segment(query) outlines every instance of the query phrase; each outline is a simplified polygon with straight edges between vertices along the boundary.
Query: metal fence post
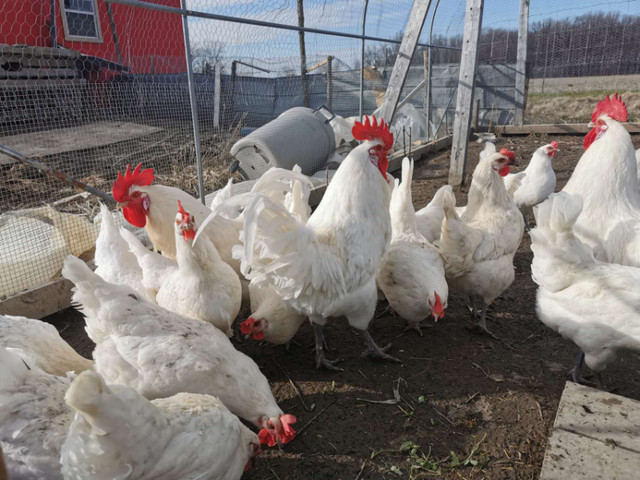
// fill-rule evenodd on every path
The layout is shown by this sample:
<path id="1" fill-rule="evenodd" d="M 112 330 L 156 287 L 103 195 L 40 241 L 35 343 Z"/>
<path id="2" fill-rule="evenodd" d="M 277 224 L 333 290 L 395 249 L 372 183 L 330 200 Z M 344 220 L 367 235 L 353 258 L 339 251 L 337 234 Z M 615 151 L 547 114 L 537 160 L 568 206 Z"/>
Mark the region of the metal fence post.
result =
<path id="1" fill-rule="evenodd" d="M 214 71 L 214 111 L 214 117 L 213 122 L 216 129 L 220 128 L 220 117 L 221 95 L 221 72 L 222 66 L 220 60 L 217 60 L 215 64 Z"/>
<path id="2" fill-rule="evenodd" d="M 364 84 L 364 72 L 365 64 L 364 66 L 365 50 L 365 40 L 366 22 L 366 18 L 368 6 L 368 0 L 364 0 L 363 12 L 362 19 L 362 30 L 361 51 L 360 80 L 359 103 L 359 117 L 361 122 L 363 118 L 363 106 Z"/>
<path id="3" fill-rule="evenodd" d="M 326 73 L 327 79 L 327 105 L 330 110 L 332 109 L 333 92 L 332 77 L 332 63 L 335 57 L 331 56 L 327 56 L 327 69 Z"/>
<path id="4" fill-rule="evenodd" d="M 199 123 L 197 101 L 193 76 L 191 49 L 190 50 L 188 23 L 188 16 L 183 14 L 182 17 L 184 40 L 188 82 L 189 93 L 193 127 L 195 152 L 196 156 L 199 191 L 199 197 L 201 202 L 205 205 L 205 199 L 202 164 L 200 140 Z M 181 8 L 186 10 L 186 0 L 181 0 Z"/>

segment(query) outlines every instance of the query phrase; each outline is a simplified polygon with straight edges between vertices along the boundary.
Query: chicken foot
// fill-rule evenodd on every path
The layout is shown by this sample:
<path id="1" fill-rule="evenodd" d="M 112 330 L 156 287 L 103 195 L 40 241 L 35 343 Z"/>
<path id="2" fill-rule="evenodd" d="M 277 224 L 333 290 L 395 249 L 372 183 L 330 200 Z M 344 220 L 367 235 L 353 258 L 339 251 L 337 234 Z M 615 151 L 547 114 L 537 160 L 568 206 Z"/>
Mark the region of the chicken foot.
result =
<path id="1" fill-rule="evenodd" d="M 324 326 L 312 322 L 315 336 L 316 367 L 318 369 L 322 367 L 334 371 L 344 371 L 335 365 L 340 362 L 342 359 L 328 360 L 325 356 L 325 347 L 326 343 L 324 335 Z"/>
<path id="2" fill-rule="evenodd" d="M 602 380 L 601 372 L 595 372 L 596 381 L 595 383 L 587 380 L 582 376 L 582 369 L 584 364 L 585 356 L 584 352 L 580 350 L 577 356 L 575 366 L 568 372 L 573 382 L 589 386 L 597 387 L 603 390 L 606 390 Z"/>
<path id="3" fill-rule="evenodd" d="M 486 319 L 488 306 L 483 302 L 482 307 L 480 318 L 476 324 L 469 329 L 471 330 L 481 332 L 483 332 L 489 335 L 494 339 L 499 340 L 499 338 L 489 330 L 486 324 Z"/>
<path id="4" fill-rule="evenodd" d="M 434 328 L 434 325 L 429 324 L 420 322 L 410 322 L 408 324 L 404 330 L 404 332 L 411 330 L 417 332 L 422 338 L 423 334 L 421 328 Z"/>
<path id="5" fill-rule="evenodd" d="M 378 358 L 378 359 L 391 361 L 400 363 L 402 361 L 386 353 L 390 349 L 393 344 L 390 343 L 381 349 L 375 342 L 368 331 L 368 330 L 361 331 L 365 341 L 366 348 L 362 355 L 364 357 Z"/>

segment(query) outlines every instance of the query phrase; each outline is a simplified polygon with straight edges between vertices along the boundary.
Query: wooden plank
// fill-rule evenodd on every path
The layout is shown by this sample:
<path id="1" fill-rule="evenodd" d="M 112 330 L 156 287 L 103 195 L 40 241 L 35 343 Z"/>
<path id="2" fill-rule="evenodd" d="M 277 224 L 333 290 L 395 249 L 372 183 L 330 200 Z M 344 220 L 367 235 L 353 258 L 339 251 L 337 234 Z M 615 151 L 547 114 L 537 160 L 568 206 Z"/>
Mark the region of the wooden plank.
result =
<path id="1" fill-rule="evenodd" d="M 161 128 L 127 122 L 98 122 L 74 127 L 50 130 L 2 137 L 0 143 L 29 157 L 43 157 L 56 154 L 104 146 L 152 134 L 161 131 Z M 0 155 L 0 164 L 6 164 L 15 163 L 15 160 L 4 155 Z"/>
<path id="2" fill-rule="evenodd" d="M 403 38 L 390 78 L 380 112 L 381 116 L 387 123 L 391 124 L 409 69 L 411 61 L 421 33 L 431 2 L 431 0 L 414 0 L 408 23 Z"/>
<path id="3" fill-rule="evenodd" d="M 6 65 L 7 63 L 14 64 L 10 67 L 14 67 L 18 65 L 23 68 L 27 68 L 31 67 L 51 69 L 52 68 L 70 68 L 75 69 L 76 63 L 76 59 L 70 58 L 60 58 L 38 57 L 28 57 L 16 55 L 0 54 L 0 66 Z"/>
<path id="4" fill-rule="evenodd" d="M 0 90 L 27 88 L 30 89 L 36 87 L 55 88 L 61 86 L 73 86 L 86 85 L 87 81 L 83 78 L 52 78 L 50 79 L 23 79 L 0 81 Z"/>
<path id="5" fill-rule="evenodd" d="M 80 52 L 73 50 L 63 48 L 30 46 L 22 45 L 12 45 L 0 44 L 0 54 L 8 54 L 24 56 L 29 56 L 49 58 L 77 58 L 80 56 Z"/>
<path id="6" fill-rule="evenodd" d="M 640 454 L 600 442 L 587 437 L 560 430 L 554 430 L 550 436 L 539 480 L 569 480 L 576 479 L 629 480 L 635 477 L 633 472 L 637 472 L 640 468 Z"/>
<path id="7" fill-rule="evenodd" d="M 43 285 L 23 292 L 18 293 L 0 302 L 0 314 L 5 315 L 10 315 L 25 316 L 31 318 L 40 319 L 71 306 L 71 293 L 72 283 L 67 280 L 62 278 L 58 278 Z"/>
<path id="8" fill-rule="evenodd" d="M 17 71 L 10 71 L 0 70 L 0 79 L 44 79 L 67 78 L 76 78 L 80 76 L 79 72 L 75 69 L 63 68 L 51 68 L 47 69 L 43 68 L 24 68 Z"/>
<path id="9" fill-rule="evenodd" d="M 587 134 L 590 130 L 587 124 L 533 124 L 531 125 L 524 125 L 519 127 L 514 125 L 495 126 L 495 134 L 508 135 L 550 134 Z M 640 133 L 640 123 L 625 123 L 624 126 L 630 133 Z"/>
<path id="10" fill-rule="evenodd" d="M 467 0 L 460 69 L 453 132 L 453 136 L 449 174 L 449 184 L 455 187 L 464 184 L 467 159 L 467 151 L 471 119 L 478 51 L 479 38 L 481 29 L 483 9 L 483 0 Z"/>
<path id="11" fill-rule="evenodd" d="M 514 124 L 517 126 L 522 126 L 524 122 L 524 113 L 526 106 L 526 69 L 529 10 L 530 0 L 520 0 L 520 11 L 517 50 L 515 89 L 514 101 L 515 105 Z"/>
<path id="12" fill-rule="evenodd" d="M 640 470 L 640 402 L 568 381 L 562 395 L 552 433 L 549 439 L 541 473 L 540 480 L 566 480 L 570 471 L 570 478 L 628 479 L 633 477 L 632 473 Z"/>

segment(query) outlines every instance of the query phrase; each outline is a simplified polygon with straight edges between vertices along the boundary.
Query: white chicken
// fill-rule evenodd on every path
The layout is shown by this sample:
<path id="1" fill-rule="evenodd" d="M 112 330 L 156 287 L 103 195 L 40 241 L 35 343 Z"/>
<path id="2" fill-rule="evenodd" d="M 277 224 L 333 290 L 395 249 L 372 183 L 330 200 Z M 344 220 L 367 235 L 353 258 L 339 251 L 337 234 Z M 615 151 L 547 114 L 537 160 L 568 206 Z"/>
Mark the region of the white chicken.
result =
<path id="1" fill-rule="evenodd" d="M 279 345 L 288 344 L 305 320 L 306 316 L 300 313 L 283 300 L 273 285 L 265 285 L 255 279 L 249 283 L 249 289 L 252 313 L 249 318 L 240 324 L 240 330 L 243 335 L 250 336 L 255 340 L 262 340 Z M 309 190 L 304 188 L 301 182 L 295 179 L 291 190 L 284 199 L 284 207 L 300 222 L 306 222 L 310 216 L 311 210 L 308 203 Z"/>
<path id="2" fill-rule="evenodd" d="M 242 288 L 238 275 L 229 265 L 222 261 L 208 236 L 204 236 L 195 245 L 196 225 L 194 217 L 177 202 L 179 206 L 175 221 L 176 257 L 178 268 L 168 273 L 157 293 L 156 302 L 164 308 L 187 317 L 211 323 L 228 335 L 232 334 L 231 326 L 241 308 Z"/>
<path id="3" fill-rule="evenodd" d="M 553 169 L 552 162 L 553 157 L 559 150 L 557 142 L 554 141 L 549 144 L 542 146 L 535 151 L 528 165 L 524 171 L 524 177 L 520 179 L 519 183 L 513 193 L 513 197 L 517 206 L 522 212 L 525 219 L 528 217 L 532 207 L 542 202 L 550 195 L 554 192 L 556 184 L 556 177 Z M 504 179 L 508 191 L 510 182 L 508 178 L 515 174 L 509 174 Z"/>
<path id="4" fill-rule="evenodd" d="M 156 302 L 156 296 L 162 284 L 171 274 L 178 269 L 177 263 L 161 255 L 146 248 L 138 238 L 128 230 L 121 228 L 120 233 L 122 237 L 127 243 L 131 252 L 135 256 L 142 271 L 142 283 L 148 298 L 152 301 Z"/>
<path id="5" fill-rule="evenodd" d="M 286 208 L 264 197 L 256 197 L 244 212 L 243 247 L 238 247 L 237 252 L 242 261 L 242 271 L 247 277 L 265 285 L 273 284 L 284 301 L 300 313 L 308 316 L 313 325 L 316 338 L 316 366 L 337 370 L 335 362 L 326 359 L 323 348 L 324 338 L 323 329 L 329 317 L 344 315 L 352 327 L 361 331 L 367 346 L 366 355 L 397 361 L 386 352 L 390 345 L 382 349 L 378 347 L 367 330 L 375 311 L 377 296 L 375 277 L 379 263 L 390 239 L 391 230 L 389 208 L 390 190 L 386 181 L 388 162 L 387 153 L 393 144 L 393 137 L 385 123 L 367 119 L 364 124 L 357 122 L 353 128 L 354 138 L 365 141 L 345 158 L 333 177 L 320 204 L 306 223 L 298 221 Z"/>
<path id="6" fill-rule="evenodd" d="M 33 359 L 39 368 L 52 375 L 64 376 L 69 372 L 79 373 L 92 368 L 93 362 L 79 355 L 66 341 L 62 339 L 54 326 L 39 320 L 16 316 L 0 315 L 0 347 L 8 347 L 22 350 Z"/>
<path id="7" fill-rule="evenodd" d="M 402 164 L 402 184 L 397 182 L 391 198 L 390 209 L 392 228 L 391 244 L 385 253 L 380 264 L 377 276 L 378 287 L 382 290 L 392 309 L 408 322 L 408 328 L 414 329 L 421 335 L 420 322 L 432 314 L 435 321 L 444 316 L 444 310 L 447 304 L 448 290 L 442 258 L 436 248 L 421 235 L 417 228 L 417 222 L 412 200 L 411 187 L 414 163 L 405 157 Z"/>
<path id="8" fill-rule="evenodd" d="M 25 352 L 19 349 L 6 349 L 0 346 L 0 445 L 4 454 L 10 480 L 31 480 L 35 479 L 62 480 L 59 460 L 61 447 L 74 414 L 64 403 L 64 394 L 73 378 L 48 374 L 40 369 L 35 361 Z"/>
<path id="9" fill-rule="evenodd" d="M 627 121 L 627 110 L 625 105 L 617 95 L 611 98 L 607 95 L 606 99 L 598 103 L 592 114 L 593 129 L 585 136 L 584 145 L 586 150 L 580 159 L 563 191 L 581 196 L 583 203 L 583 209 L 575 224 L 574 231 L 580 240 L 593 250 L 596 258 L 602 261 L 640 267 L 640 191 L 638 187 L 636 159 L 629 133 L 621 123 Z"/>
<path id="10" fill-rule="evenodd" d="M 638 173 L 638 180 L 640 184 L 640 149 L 637 149 L 635 153 L 637 169 Z"/>
<path id="11" fill-rule="evenodd" d="M 108 282 L 126 285 L 144 295 L 144 289 L 142 285 L 142 271 L 134 255 L 130 252 L 127 244 L 121 236 L 115 220 L 106 205 L 100 203 L 101 218 L 100 231 L 96 242 L 94 259 L 96 266 L 95 272 Z"/>
<path id="12" fill-rule="evenodd" d="M 444 217 L 444 200 L 446 192 L 454 193 L 450 185 L 445 185 L 438 189 L 430 202 L 424 207 L 415 213 L 415 221 L 418 230 L 427 241 L 433 243 L 439 239 L 441 234 L 442 224 Z"/>
<path id="13" fill-rule="evenodd" d="M 259 449 L 258 436 L 246 427 L 217 398 L 207 395 L 180 393 L 168 398 L 149 401 L 129 387 L 118 385 L 107 386 L 99 374 L 89 371 L 78 376 L 69 387 L 65 397 L 66 403 L 77 412 L 61 451 L 62 472 L 66 480 L 108 480 L 115 479 L 142 480 L 173 480 L 180 479 L 239 480 L 251 458 Z"/>
<path id="14" fill-rule="evenodd" d="M 445 263 L 445 269 L 450 288 L 470 297 L 472 307 L 479 301 L 482 307 L 480 318 L 476 326 L 493 336 L 486 326 L 486 311 L 488 306 L 504 291 L 509 287 L 515 278 L 513 260 L 523 235 L 524 229 L 524 218 L 507 192 L 502 177 L 509 173 L 509 165 L 513 163 L 515 154 L 503 148 L 499 153 L 495 153 L 482 158 L 474 171 L 468 197 L 468 205 L 463 215 L 459 218 L 455 211 L 455 197 L 450 192 L 445 200 L 445 215 L 439 247 Z"/>
<path id="15" fill-rule="evenodd" d="M 546 325 L 577 344 L 581 351 L 572 373 L 573 381 L 580 381 L 580 374 L 583 361 L 594 371 L 599 372 L 615 359 L 619 350 L 640 350 L 640 268 L 596 261 L 591 251 L 574 235 L 573 227 L 581 212 L 582 202 L 579 196 L 561 192 L 551 196 L 548 200 L 536 207 L 535 212 L 537 227 L 530 232 L 534 256 L 532 266 L 532 277 L 539 287 L 537 293 L 537 315 Z"/>
<path id="16" fill-rule="evenodd" d="M 97 372 L 103 376 L 107 383 L 131 386 L 148 399 L 167 397 L 182 392 L 199 393 L 217 396 L 234 413 L 263 429 L 260 433 L 261 442 L 274 445 L 277 439 L 285 444 L 296 434 L 291 425 L 297 420 L 291 415 L 284 415 L 274 399 L 267 380 L 253 360 L 235 349 L 225 334 L 207 322 L 191 320 L 137 297 L 129 288 L 108 283 L 95 274 L 80 259 L 70 256 L 64 261 L 63 276 L 75 284 L 73 299 L 79 305 L 86 318 L 88 336 L 97 344 L 93 354 Z"/>

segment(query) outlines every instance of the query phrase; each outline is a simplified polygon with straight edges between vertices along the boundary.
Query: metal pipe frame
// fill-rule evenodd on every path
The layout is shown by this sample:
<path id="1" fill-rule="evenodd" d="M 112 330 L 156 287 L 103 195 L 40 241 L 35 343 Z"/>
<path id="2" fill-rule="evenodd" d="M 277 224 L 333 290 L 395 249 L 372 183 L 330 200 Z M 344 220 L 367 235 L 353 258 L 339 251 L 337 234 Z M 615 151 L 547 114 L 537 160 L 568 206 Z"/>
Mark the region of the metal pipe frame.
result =
<path id="1" fill-rule="evenodd" d="M 223 21 L 265 27 L 309 33 L 373 41 L 388 43 L 401 44 L 402 42 L 398 40 L 342 32 L 283 24 L 258 20 L 228 16 L 210 13 L 194 11 L 183 8 L 170 7 L 165 5 L 153 4 L 139 0 L 105 0 L 105 2 L 142 8 L 187 16 L 192 17 Z M 460 51 L 462 47 L 453 47 L 449 46 L 433 45 L 418 43 L 418 46 Z"/>
<path id="2" fill-rule="evenodd" d="M 368 6 L 368 0 L 364 0 L 364 3 L 362 19 L 362 28 L 361 51 L 361 65 L 360 80 L 359 103 L 359 117 L 361 123 L 363 119 L 364 86 L 364 70 L 365 46 L 366 24 L 366 18 Z"/>
<path id="3" fill-rule="evenodd" d="M 432 62 L 431 47 L 428 47 L 427 81 L 426 90 L 426 105 L 425 107 L 427 115 L 427 141 L 431 141 L 431 129 L 430 125 L 431 121 L 431 94 L 432 72 Z M 431 20 L 430 26 L 429 39 L 429 43 L 432 43 L 433 30 L 435 18 L 437 13 L 440 2 L 440 0 L 437 0 L 433 13 Z M 434 135 L 434 141 L 435 139 L 435 133 Z"/>
<path id="4" fill-rule="evenodd" d="M 195 87 L 193 77 L 192 58 L 189 39 L 188 16 L 184 13 L 182 17 L 185 52 L 187 70 L 188 84 L 194 136 L 194 144 L 196 157 L 199 191 L 199 198 L 203 205 L 205 204 L 205 196 L 203 178 L 203 174 L 200 139 L 199 124 L 199 120 Z M 181 0 L 181 7 L 185 6 L 186 0 Z"/>

